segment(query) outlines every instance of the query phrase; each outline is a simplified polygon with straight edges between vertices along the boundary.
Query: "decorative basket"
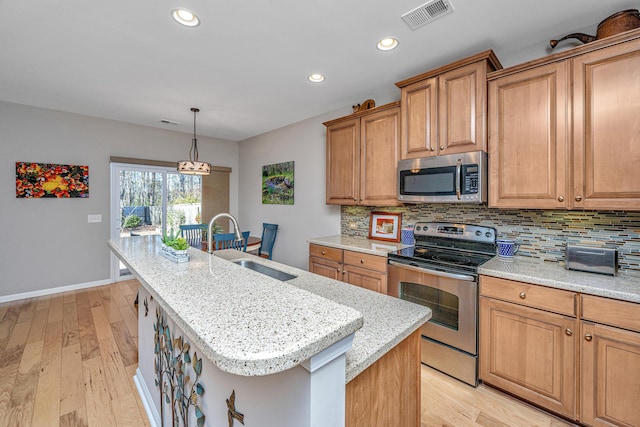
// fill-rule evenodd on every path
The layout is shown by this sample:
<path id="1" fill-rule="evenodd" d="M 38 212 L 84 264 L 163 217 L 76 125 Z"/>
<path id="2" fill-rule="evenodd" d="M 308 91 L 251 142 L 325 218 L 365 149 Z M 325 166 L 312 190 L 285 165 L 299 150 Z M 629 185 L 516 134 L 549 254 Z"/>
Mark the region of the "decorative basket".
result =
<path id="1" fill-rule="evenodd" d="M 166 258 L 172 261 L 177 263 L 188 262 L 189 260 L 188 250 L 177 250 L 173 248 L 162 243 L 161 246 L 160 254 Z"/>

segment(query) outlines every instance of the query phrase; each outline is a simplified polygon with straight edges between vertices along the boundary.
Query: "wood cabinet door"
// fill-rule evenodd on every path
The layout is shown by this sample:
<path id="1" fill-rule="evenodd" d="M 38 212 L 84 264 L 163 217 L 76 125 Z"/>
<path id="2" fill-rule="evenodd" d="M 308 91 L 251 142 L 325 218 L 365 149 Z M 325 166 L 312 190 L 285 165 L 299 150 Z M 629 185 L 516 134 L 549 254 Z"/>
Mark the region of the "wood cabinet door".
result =
<path id="1" fill-rule="evenodd" d="M 449 154 L 480 150 L 486 151 L 486 61 L 481 61 L 461 67 L 438 76 L 438 145 L 437 150 L 439 154 Z"/>
<path id="2" fill-rule="evenodd" d="M 572 208 L 640 210 L 640 39 L 592 52 L 573 59 L 574 115 L 573 163 L 574 177 Z"/>
<path id="3" fill-rule="evenodd" d="M 437 78 L 435 77 L 408 85 L 401 90 L 401 108 L 402 116 L 401 133 L 401 159 L 427 157 L 436 155 L 437 139 Z"/>
<path id="4" fill-rule="evenodd" d="M 640 395 L 640 334 L 620 329 L 605 326 L 583 321 L 582 326 L 581 353 L 581 422 L 593 426 L 640 426 L 640 407 L 639 403 Z"/>
<path id="5" fill-rule="evenodd" d="M 343 281 L 356 286 L 385 294 L 387 293 L 387 274 L 382 273 L 375 271 L 344 264 L 343 269 L 344 274 Z"/>
<path id="6" fill-rule="evenodd" d="M 313 273 L 337 280 L 342 280 L 342 264 L 338 262 L 327 259 L 320 258 L 314 257 L 309 257 L 309 271 Z"/>
<path id="7" fill-rule="evenodd" d="M 360 119 L 349 119 L 327 127 L 326 134 L 326 204 L 353 205 L 358 204 L 358 191 L 360 151 L 359 147 L 360 139 Z"/>
<path id="8" fill-rule="evenodd" d="M 398 206 L 397 189 L 397 163 L 399 159 L 400 125 L 400 108 L 394 108 L 362 117 L 360 121 L 360 179 L 359 204 L 370 206 Z"/>
<path id="9" fill-rule="evenodd" d="M 496 386 L 559 414 L 575 419 L 576 415 L 576 333 L 577 320 L 574 318 L 487 298 L 480 297 L 480 378 L 485 382 Z"/>
<path id="10" fill-rule="evenodd" d="M 552 209 L 566 207 L 568 196 L 568 132 L 567 123 L 569 100 L 569 78 L 568 63 L 564 61 L 505 76 L 489 82 L 488 90 L 489 110 L 489 207 Z"/>

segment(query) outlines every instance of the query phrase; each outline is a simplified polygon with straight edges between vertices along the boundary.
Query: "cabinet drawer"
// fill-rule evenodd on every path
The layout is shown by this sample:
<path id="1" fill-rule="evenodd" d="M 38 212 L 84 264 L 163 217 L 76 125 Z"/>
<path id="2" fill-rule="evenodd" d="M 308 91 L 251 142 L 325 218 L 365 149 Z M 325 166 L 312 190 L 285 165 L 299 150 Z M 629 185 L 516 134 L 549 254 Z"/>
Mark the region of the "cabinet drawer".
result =
<path id="1" fill-rule="evenodd" d="M 338 262 L 342 262 L 342 254 L 343 250 L 341 249 L 324 246 L 311 244 L 309 246 L 309 252 L 310 256 L 333 260 Z"/>
<path id="2" fill-rule="evenodd" d="M 387 257 L 379 256 L 357 252 L 344 250 L 344 264 L 348 264 L 382 272 L 387 272 Z"/>
<path id="3" fill-rule="evenodd" d="M 480 281 L 480 294 L 492 298 L 504 300 L 518 304 L 571 316 L 575 316 L 575 301 L 576 293 L 568 291 L 556 289 L 516 281 L 486 276 L 481 276 Z"/>
<path id="4" fill-rule="evenodd" d="M 581 318 L 590 321 L 640 332 L 640 304 L 589 295 L 581 295 L 582 311 Z"/>

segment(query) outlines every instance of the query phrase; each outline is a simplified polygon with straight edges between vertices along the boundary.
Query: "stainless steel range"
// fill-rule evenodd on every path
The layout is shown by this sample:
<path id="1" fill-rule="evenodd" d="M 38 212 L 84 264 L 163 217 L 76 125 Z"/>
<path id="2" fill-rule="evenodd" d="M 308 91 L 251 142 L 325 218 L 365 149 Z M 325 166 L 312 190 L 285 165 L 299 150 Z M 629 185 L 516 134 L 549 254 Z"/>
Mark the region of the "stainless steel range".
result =
<path id="1" fill-rule="evenodd" d="M 478 267 L 495 255 L 496 229 L 465 224 L 419 222 L 414 227 L 415 246 L 389 253 L 388 294 L 429 307 L 432 311 L 432 319 L 422 327 L 422 340 L 421 362 L 476 387 L 478 380 L 478 341 L 477 336 L 478 314 Z"/>

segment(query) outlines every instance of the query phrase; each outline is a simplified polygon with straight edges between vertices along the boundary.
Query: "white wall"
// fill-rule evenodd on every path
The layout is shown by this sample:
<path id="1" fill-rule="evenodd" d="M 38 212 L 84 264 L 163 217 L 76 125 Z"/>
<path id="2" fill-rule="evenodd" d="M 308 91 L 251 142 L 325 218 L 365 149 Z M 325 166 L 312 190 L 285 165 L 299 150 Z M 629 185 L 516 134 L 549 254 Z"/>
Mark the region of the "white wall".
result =
<path id="1" fill-rule="evenodd" d="M 306 238 L 340 234 L 340 206 L 325 204 L 325 127 L 322 122 L 350 114 L 352 108 L 346 108 L 313 118 L 240 142 L 239 147 L 240 170 L 239 187 L 239 221 L 242 229 L 250 230 L 252 235 L 260 235 L 263 222 L 279 224 L 273 259 L 291 266 L 308 270 L 308 245 Z M 262 166 L 281 162 L 295 161 L 294 205 L 274 205 L 262 204 L 261 191 L 261 180 Z"/>
<path id="2" fill-rule="evenodd" d="M 117 156 L 172 161 L 187 158 L 192 136 L 186 133 L 141 126 L 4 102 L 0 102 L 0 146 L 2 154 L 0 164 L 0 267 L 3 276 L 0 282 L 0 297 L 65 286 L 72 286 L 109 280 L 110 254 L 106 242 L 109 237 L 109 209 L 110 187 L 109 156 Z M 89 199 L 19 199 L 15 197 L 15 165 L 16 161 L 89 165 Z M 200 159 L 212 162 L 214 165 L 231 167 L 230 186 L 230 211 L 236 215 L 238 210 L 238 143 L 199 137 Z M 87 223 L 87 214 L 102 214 L 102 223 Z"/>

